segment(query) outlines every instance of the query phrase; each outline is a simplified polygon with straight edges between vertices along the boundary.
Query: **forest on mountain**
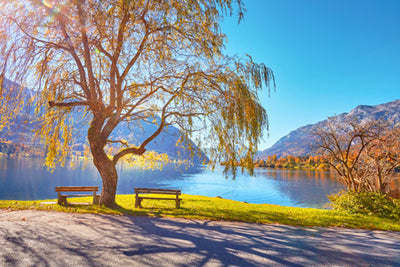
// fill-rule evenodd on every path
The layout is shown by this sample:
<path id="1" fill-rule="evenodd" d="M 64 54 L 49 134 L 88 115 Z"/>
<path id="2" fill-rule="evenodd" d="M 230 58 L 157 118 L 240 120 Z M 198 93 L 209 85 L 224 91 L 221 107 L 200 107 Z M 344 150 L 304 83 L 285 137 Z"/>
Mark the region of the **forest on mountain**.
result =
<path id="1" fill-rule="evenodd" d="M 291 155 L 285 156 L 278 158 L 276 154 L 268 156 L 266 160 L 260 159 L 255 160 L 255 167 L 275 168 L 290 169 L 300 169 L 323 170 L 328 170 L 330 167 L 325 161 L 323 157 L 317 155 L 315 156 L 308 155 L 306 156 L 295 156 Z"/>

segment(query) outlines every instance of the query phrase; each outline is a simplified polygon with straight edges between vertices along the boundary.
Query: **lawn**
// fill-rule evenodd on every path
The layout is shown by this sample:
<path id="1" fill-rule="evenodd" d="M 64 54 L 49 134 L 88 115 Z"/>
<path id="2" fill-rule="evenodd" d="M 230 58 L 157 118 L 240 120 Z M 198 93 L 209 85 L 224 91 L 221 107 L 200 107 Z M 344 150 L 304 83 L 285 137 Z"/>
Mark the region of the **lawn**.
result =
<path id="1" fill-rule="evenodd" d="M 0 208 L 12 210 L 29 209 L 46 210 L 64 212 L 128 215 L 139 216 L 151 216 L 196 219 L 247 222 L 269 224 L 280 224 L 311 227 L 341 227 L 400 231 L 400 222 L 398 221 L 370 216 L 353 215 L 329 210 L 305 208 L 297 208 L 266 204 L 251 204 L 218 198 L 182 194 L 181 209 L 175 209 L 175 201 L 153 200 L 143 200 L 142 204 L 143 208 L 134 208 L 134 195 L 118 195 L 116 201 L 120 207 L 115 209 L 111 209 L 95 205 L 75 204 L 72 202 L 91 202 L 91 198 L 72 198 L 67 200 L 73 203 L 66 207 L 55 204 L 57 200 L 15 201 L 0 201 Z M 49 202 L 54 202 L 54 204 L 49 204 Z"/>

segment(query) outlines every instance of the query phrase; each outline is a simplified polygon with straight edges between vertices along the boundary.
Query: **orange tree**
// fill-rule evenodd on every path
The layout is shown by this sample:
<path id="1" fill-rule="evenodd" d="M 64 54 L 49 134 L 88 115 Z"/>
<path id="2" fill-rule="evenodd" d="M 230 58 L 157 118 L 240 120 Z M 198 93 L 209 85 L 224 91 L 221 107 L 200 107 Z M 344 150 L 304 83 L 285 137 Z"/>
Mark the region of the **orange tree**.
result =
<path id="1" fill-rule="evenodd" d="M 400 147 L 399 143 L 400 133 L 397 128 L 393 128 L 386 122 L 375 120 L 368 120 L 360 121 L 355 118 L 350 118 L 342 121 L 338 121 L 334 118 L 330 118 L 327 123 L 318 127 L 314 133 L 318 139 L 315 146 L 326 162 L 336 171 L 346 184 L 349 191 L 358 192 L 367 191 L 372 192 L 387 193 L 389 183 L 397 177 L 395 169 L 400 166 Z"/>
<path id="2" fill-rule="evenodd" d="M 265 109 L 261 105 L 257 95 L 264 85 L 268 88 L 271 81 L 275 87 L 272 71 L 263 64 L 255 64 L 249 56 L 244 59 L 228 56 L 223 52 L 226 37 L 220 30 L 219 22 L 226 15 L 237 14 L 239 22 L 242 17 L 244 8 L 241 0 L 158 0 L 42 0 L 0 0 L 1 75 L 22 85 L 1 89 L 1 125 L 10 121 L 23 107 L 24 97 L 20 88 L 31 88 L 34 100 L 39 128 L 38 133 L 46 145 L 46 164 L 51 167 L 60 162 L 68 155 L 72 129 L 76 128 L 71 114 L 83 108 L 89 119 L 87 136 L 94 164 L 101 175 L 103 186 L 100 202 L 108 206 L 114 206 L 118 176 L 116 169 L 117 162 L 124 157 L 131 155 L 144 155 L 147 146 L 170 124 L 180 128 L 184 136 L 192 138 L 209 156 L 211 165 L 221 161 L 227 162 L 227 168 L 234 168 L 235 162 L 244 162 L 244 166 L 251 171 L 253 167 L 252 159 L 257 150 L 257 145 L 268 123 Z M 114 129 L 123 123 L 137 122 L 142 120 L 156 124 L 157 130 L 145 137 L 138 146 L 119 139 L 115 140 L 109 138 Z M 107 155 L 110 145 L 122 145 L 113 153 Z"/>
<path id="3" fill-rule="evenodd" d="M 395 170 L 400 167 L 400 129 L 386 127 L 386 130 L 376 139 L 372 141 L 360 158 L 360 168 L 364 174 L 365 178 L 364 186 L 366 191 L 378 192 L 382 194 L 388 193 L 390 190 L 389 186 L 391 182 L 399 178 L 399 174 Z"/>

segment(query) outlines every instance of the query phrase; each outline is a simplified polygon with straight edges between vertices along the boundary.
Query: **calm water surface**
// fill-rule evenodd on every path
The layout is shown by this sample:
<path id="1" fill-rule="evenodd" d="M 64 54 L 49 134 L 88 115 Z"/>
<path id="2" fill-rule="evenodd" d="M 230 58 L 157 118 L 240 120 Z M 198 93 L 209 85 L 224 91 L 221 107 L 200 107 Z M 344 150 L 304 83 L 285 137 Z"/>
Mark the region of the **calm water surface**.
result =
<path id="1" fill-rule="evenodd" d="M 274 170 L 266 169 L 255 169 L 255 178 L 245 174 L 239 174 L 235 179 L 225 178 L 220 171 L 212 172 L 201 167 L 194 167 L 190 168 L 169 166 L 163 168 L 163 170 L 145 171 L 126 165 L 118 164 L 119 180 L 117 190 L 117 194 L 133 194 L 133 187 L 148 187 L 181 189 L 183 193 L 197 195 L 201 195 L 213 197 L 218 196 L 229 199 L 251 203 L 265 203 L 298 207 L 313 207 L 322 208 L 328 201 L 326 195 L 339 191 L 345 186 L 336 180 L 333 173 L 323 172 Z M 51 173 L 44 167 L 42 159 L 15 159 L 0 158 L 0 199 L 31 200 L 56 198 L 55 186 L 89 186 L 96 185 L 101 188 L 101 178 L 92 164 L 77 162 L 75 168 L 68 167 L 58 168 Z"/>

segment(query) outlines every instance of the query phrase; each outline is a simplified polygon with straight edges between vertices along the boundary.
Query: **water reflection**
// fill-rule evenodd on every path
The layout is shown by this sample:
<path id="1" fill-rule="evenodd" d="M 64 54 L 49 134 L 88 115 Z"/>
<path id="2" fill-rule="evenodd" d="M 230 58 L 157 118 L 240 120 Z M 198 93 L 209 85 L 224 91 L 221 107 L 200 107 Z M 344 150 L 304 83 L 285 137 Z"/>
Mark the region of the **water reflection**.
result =
<path id="1" fill-rule="evenodd" d="M 98 175 L 97 175 L 94 167 L 89 164 L 86 168 L 82 168 L 82 163 L 75 168 L 74 169 L 70 167 L 58 168 L 51 173 L 43 165 L 43 161 L 39 159 L 28 159 L 24 158 L 20 159 L 14 159 L 2 158 L 0 161 L 0 199 L 32 200 L 35 199 L 46 199 L 56 197 L 55 186 L 64 185 L 68 186 L 77 185 L 97 185 L 101 182 Z"/>
<path id="2" fill-rule="evenodd" d="M 326 204 L 328 202 L 327 195 L 338 192 L 339 190 L 344 189 L 344 184 L 338 181 L 336 174 L 333 172 L 316 171 L 282 170 L 257 170 L 257 176 L 266 178 L 266 179 L 270 178 L 274 179 L 279 191 L 296 202 L 293 206 L 310 207 L 314 207 L 319 208 L 323 206 L 321 202 L 324 200 Z"/>
<path id="3" fill-rule="evenodd" d="M 256 169 L 254 178 L 244 173 L 237 175 L 236 179 L 225 179 L 220 170 L 212 172 L 201 167 L 167 166 L 160 170 L 152 170 L 143 171 L 125 164 L 118 164 L 119 180 L 117 190 L 117 194 L 132 194 L 134 187 L 172 188 L 181 189 L 183 193 L 215 197 L 220 196 L 224 198 L 251 203 L 265 203 L 289 206 L 308 207 L 323 207 L 328 201 L 326 195 L 337 191 L 344 187 L 341 183 L 336 180 L 333 173 L 325 172 L 299 171 Z M 75 168 L 67 167 L 55 169 L 53 173 L 48 172 L 42 165 L 42 159 L 14 159 L 0 158 L 0 199 L 6 199 L 27 200 L 56 198 L 55 186 L 82 186 L 86 185 L 102 187 L 100 176 L 95 168 L 91 163 L 75 162 Z"/>
<path id="4" fill-rule="evenodd" d="M 173 185 L 174 187 L 182 189 L 183 192 L 190 194 L 212 196 L 210 197 L 220 196 L 224 198 L 247 202 L 260 204 L 264 203 L 300 207 L 310 207 L 321 208 L 325 206 L 328 201 L 327 195 L 338 191 L 344 188 L 343 184 L 336 180 L 334 173 L 324 172 L 302 171 L 274 170 L 265 169 L 256 169 L 254 177 L 244 174 L 240 174 L 234 179 L 222 179 L 222 172 L 211 172 L 206 170 L 201 173 L 193 175 L 188 175 L 182 179 L 176 179 L 165 181 L 164 185 Z"/>

